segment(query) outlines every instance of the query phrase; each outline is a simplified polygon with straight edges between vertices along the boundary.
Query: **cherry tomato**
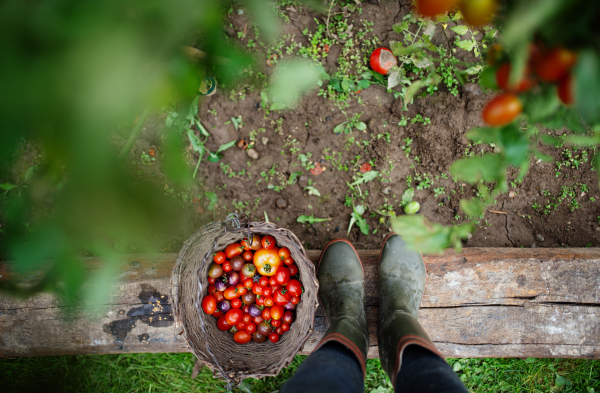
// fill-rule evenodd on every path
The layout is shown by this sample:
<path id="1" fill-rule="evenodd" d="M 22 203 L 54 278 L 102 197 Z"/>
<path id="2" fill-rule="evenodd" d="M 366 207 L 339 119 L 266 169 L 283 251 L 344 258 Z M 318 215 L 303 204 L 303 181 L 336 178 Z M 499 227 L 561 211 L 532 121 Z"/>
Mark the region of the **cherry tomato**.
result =
<path id="1" fill-rule="evenodd" d="M 250 322 L 251 323 L 247 323 L 246 326 L 245 330 L 250 334 L 254 334 L 252 333 L 256 332 L 256 325 L 254 323 Z"/>
<path id="2" fill-rule="evenodd" d="M 223 315 L 221 311 L 216 311 L 211 315 L 214 316 L 216 318 L 217 318 Z"/>
<path id="3" fill-rule="evenodd" d="M 258 297 L 255 301 L 255 303 L 259 306 L 263 306 L 264 304 L 265 297 L 263 296 Z"/>
<path id="4" fill-rule="evenodd" d="M 238 332 L 238 330 L 236 326 L 232 326 L 230 330 L 229 329 L 229 333 L 233 335 Z"/>
<path id="5" fill-rule="evenodd" d="M 213 285 L 215 284 L 210 284 L 208 287 L 208 293 L 209 295 L 215 292 L 216 290 L 215 286 Z"/>
<path id="6" fill-rule="evenodd" d="M 276 329 L 276 333 L 280 335 L 281 336 L 285 333 L 281 327 L 279 327 Z"/>
<path id="7" fill-rule="evenodd" d="M 294 264 L 294 259 L 290 257 L 286 258 L 285 258 L 283 262 L 284 262 L 284 264 L 289 266 L 290 265 Z"/>
<path id="8" fill-rule="evenodd" d="M 224 300 L 224 295 L 222 291 L 216 291 L 212 293 L 212 296 L 214 296 L 218 303 L 219 302 L 223 300 Z"/>
<path id="9" fill-rule="evenodd" d="M 242 307 L 242 301 L 238 298 L 234 298 L 236 299 L 232 299 L 230 303 L 231 303 L 231 307 L 235 309 L 238 309 Z"/>
<path id="10" fill-rule="evenodd" d="M 239 295 L 237 292 L 237 288 L 235 287 L 229 287 L 224 291 L 224 295 L 225 299 L 230 300 L 237 298 Z"/>
<path id="11" fill-rule="evenodd" d="M 256 326 L 257 325 L 264 321 L 261 316 L 260 316 L 253 318 L 253 322 Z"/>
<path id="12" fill-rule="evenodd" d="M 249 342 L 252 338 L 252 335 L 247 332 L 248 331 L 241 330 L 237 332 L 236 332 L 233 337 L 234 341 L 239 344 L 245 344 Z"/>
<path id="13" fill-rule="evenodd" d="M 290 279 L 291 273 L 289 268 L 281 267 L 277 270 L 277 271 L 275 275 L 276 280 L 279 285 L 285 286 L 288 282 Z"/>
<path id="14" fill-rule="evenodd" d="M 226 315 L 221 315 L 218 319 L 217 321 L 217 325 L 218 329 L 223 331 L 228 330 L 231 328 L 231 325 L 227 322 L 226 317 Z"/>
<path id="15" fill-rule="evenodd" d="M 269 278 L 267 277 L 261 277 L 258 282 L 260 286 L 265 287 L 267 287 L 269 283 Z"/>
<path id="16" fill-rule="evenodd" d="M 275 303 L 282 306 L 286 304 L 291 300 L 291 295 L 286 291 L 288 290 L 280 289 L 275 292 L 274 299 Z"/>
<path id="17" fill-rule="evenodd" d="M 225 262 L 226 258 L 226 254 L 222 251 L 219 251 L 215 253 L 213 257 L 213 261 L 218 264 L 222 264 Z"/>
<path id="18" fill-rule="evenodd" d="M 243 281 L 243 283 L 244 287 L 248 289 L 252 289 L 254 282 L 252 278 L 248 278 Z"/>
<path id="19" fill-rule="evenodd" d="M 213 314 L 216 310 L 217 304 L 215 297 L 211 295 L 208 295 L 203 298 L 202 303 L 202 307 L 205 313 L 209 315 Z"/>
<path id="20" fill-rule="evenodd" d="M 216 282 L 216 278 L 210 277 L 208 277 L 208 280 L 209 284 L 214 284 Z"/>
<path id="21" fill-rule="evenodd" d="M 497 8 L 496 0 L 461 0 L 459 7 L 464 20 L 468 25 L 479 27 L 488 24 L 491 20 Z"/>
<path id="22" fill-rule="evenodd" d="M 397 60 L 390 49 L 384 47 L 380 47 L 373 51 L 370 57 L 370 64 L 372 69 L 376 72 L 385 75 L 387 75 L 392 67 L 397 65 Z"/>
<path id="23" fill-rule="evenodd" d="M 271 319 L 270 308 L 266 308 L 262 310 L 262 314 L 261 315 L 264 320 L 267 321 Z"/>
<path id="24" fill-rule="evenodd" d="M 569 105 L 573 104 L 574 100 L 572 75 L 568 75 L 559 82 L 558 89 L 558 95 L 561 100 L 564 104 Z"/>
<path id="25" fill-rule="evenodd" d="M 255 276 L 256 272 L 256 267 L 251 263 L 247 263 L 243 265 L 241 272 L 243 276 L 250 278 Z"/>
<path id="26" fill-rule="evenodd" d="M 246 324 L 242 321 L 240 321 L 236 326 L 236 328 L 238 331 L 245 330 L 245 328 Z"/>
<path id="27" fill-rule="evenodd" d="M 271 342 L 276 343 L 279 341 L 280 337 L 277 333 L 271 333 L 268 337 Z"/>
<path id="28" fill-rule="evenodd" d="M 265 297 L 264 300 L 264 306 L 269 307 L 273 306 L 275 303 L 273 297 Z"/>
<path id="29" fill-rule="evenodd" d="M 299 304 L 300 300 L 301 300 L 300 296 L 293 296 L 291 300 L 291 303 L 295 305 Z"/>
<path id="30" fill-rule="evenodd" d="M 242 319 L 243 315 L 243 311 L 239 309 L 230 309 L 225 315 L 226 320 L 229 325 L 235 325 Z"/>
<path id="31" fill-rule="evenodd" d="M 286 288 L 290 295 L 294 297 L 298 297 L 302 295 L 302 287 L 301 282 L 295 279 L 293 279 L 288 282 Z"/>
<path id="32" fill-rule="evenodd" d="M 284 313 L 284 309 L 282 305 L 279 305 L 277 304 L 270 308 L 270 310 L 271 318 L 277 320 L 281 319 L 282 318 Z"/>
<path id="33" fill-rule="evenodd" d="M 283 287 L 280 286 L 282 285 L 277 284 L 270 286 L 271 290 L 271 293 L 274 295 L 277 290 Z"/>
<path id="34" fill-rule="evenodd" d="M 278 254 L 283 261 L 285 259 L 291 256 L 289 248 L 283 247 L 279 249 Z"/>
<path id="35" fill-rule="evenodd" d="M 273 286 L 278 284 L 277 283 L 274 276 L 273 276 L 269 278 L 269 286 Z"/>
<path id="36" fill-rule="evenodd" d="M 447 12 L 453 9 L 457 6 L 457 0 L 417 0 L 415 6 L 417 13 L 422 16 L 429 17 L 433 17 L 440 14 Z"/>
<path id="37" fill-rule="evenodd" d="M 483 119 L 488 125 L 495 126 L 501 126 L 512 122 L 522 111 L 523 107 L 518 97 L 511 93 L 504 93 L 495 97 L 487 103 L 483 110 Z"/>
<path id="38" fill-rule="evenodd" d="M 242 322 L 244 322 L 246 324 L 251 323 L 253 318 L 252 317 L 251 315 L 245 312 L 242 318 Z"/>
<path id="39" fill-rule="evenodd" d="M 242 296 L 246 294 L 248 290 L 242 283 L 239 283 L 236 287 L 238 295 L 238 296 Z"/>
<path id="40" fill-rule="evenodd" d="M 536 84 L 535 80 L 530 77 L 530 73 L 528 69 L 525 70 L 525 77 L 520 80 L 515 86 L 517 87 L 509 86 L 509 80 L 511 69 L 510 64 L 506 63 L 499 67 L 496 73 L 496 79 L 498 86 L 502 89 L 506 91 L 518 92 L 522 92 L 528 90 Z"/>
<path id="41" fill-rule="evenodd" d="M 253 257 L 253 252 L 248 250 L 249 251 L 245 251 L 242 255 L 245 261 L 252 261 Z"/>
<path id="42" fill-rule="evenodd" d="M 262 335 L 267 336 L 273 331 L 272 327 L 266 322 L 261 322 L 257 327 L 257 332 Z"/>
<path id="43" fill-rule="evenodd" d="M 297 272 L 299 271 L 297 265 L 293 264 L 291 265 L 289 265 L 288 268 L 290 271 L 290 275 L 293 276 L 294 276 L 299 273 Z"/>
<path id="44" fill-rule="evenodd" d="M 289 331 L 290 329 L 290 324 L 284 323 L 281 325 L 281 329 L 285 332 Z"/>
<path id="45" fill-rule="evenodd" d="M 264 287 L 263 287 L 258 283 L 254 283 L 252 288 L 252 292 L 257 295 L 262 295 Z"/>
<path id="46" fill-rule="evenodd" d="M 274 237 L 269 235 L 265 236 L 264 236 L 261 241 L 262 248 L 267 249 L 267 250 L 275 248 L 276 244 L 276 241 Z"/>
<path id="47" fill-rule="evenodd" d="M 247 239 L 242 240 L 241 244 L 242 244 L 245 250 L 253 250 L 255 251 L 260 249 L 261 247 L 261 237 L 258 235 L 254 234 L 252 237 L 252 241 L 250 245 Z"/>
<path id="48" fill-rule="evenodd" d="M 209 268 L 208 271 L 208 276 L 215 279 L 223 275 L 223 270 L 224 270 L 222 266 L 213 263 Z"/>
<path id="49" fill-rule="evenodd" d="M 271 320 L 271 324 L 273 327 L 277 327 L 281 326 L 282 322 L 281 320 Z"/>
<path id="50" fill-rule="evenodd" d="M 291 311 L 285 311 L 285 313 L 283 315 L 282 320 L 284 323 L 285 324 L 290 324 L 294 322 L 295 318 L 295 314 Z"/>
<path id="51" fill-rule="evenodd" d="M 541 80 L 548 82 L 556 82 L 566 77 L 569 71 L 576 62 L 577 58 L 575 53 L 561 47 L 557 47 L 543 53 L 533 66 L 535 72 Z"/>
<path id="52" fill-rule="evenodd" d="M 249 315 L 249 305 L 245 305 L 242 307 L 242 311 L 243 311 L 245 315 Z"/>
<path id="53" fill-rule="evenodd" d="M 241 255 L 244 250 L 244 247 L 239 243 L 232 243 L 225 248 L 225 254 L 228 259 L 230 259 L 234 257 L 235 256 Z"/>
<path id="54" fill-rule="evenodd" d="M 229 261 L 227 261 L 222 264 L 224 265 L 221 265 L 224 272 L 231 272 L 233 270 Z"/>
<path id="55" fill-rule="evenodd" d="M 270 287 L 266 287 L 263 289 L 263 293 L 262 295 L 266 297 L 267 297 L 271 296 L 272 292 L 271 288 Z"/>

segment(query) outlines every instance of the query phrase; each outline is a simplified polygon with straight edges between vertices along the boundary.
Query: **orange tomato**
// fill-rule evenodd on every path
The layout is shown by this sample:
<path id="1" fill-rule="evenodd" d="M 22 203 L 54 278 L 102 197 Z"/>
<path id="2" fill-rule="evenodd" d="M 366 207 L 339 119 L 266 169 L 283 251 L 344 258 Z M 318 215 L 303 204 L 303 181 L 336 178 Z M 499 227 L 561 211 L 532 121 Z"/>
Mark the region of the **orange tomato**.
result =
<path id="1" fill-rule="evenodd" d="M 429 17 L 433 17 L 439 14 L 449 11 L 453 9 L 457 6 L 458 0 L 417 0 L 415 5 L 417 13 L 423 16 Z"/>
<path id="2" fill-rule="evenodd" d="M 501 126 L 512 122 L 522 111 L 523 107 L 521 102 L 517 96 L 511 93 L 504 93 L 495 97 L 487 103 L 483 110 L 483 119 L 488 125 L 495 126 Z"/>
<path id="3" fill-rule="evenodd" d="M 264 276 L 274 276 L 277 270 L 282 263 L 277 250 L 273 249 L 259 249 L 254 255 L 253 262 L 257 269 L 260 274 Z"/>

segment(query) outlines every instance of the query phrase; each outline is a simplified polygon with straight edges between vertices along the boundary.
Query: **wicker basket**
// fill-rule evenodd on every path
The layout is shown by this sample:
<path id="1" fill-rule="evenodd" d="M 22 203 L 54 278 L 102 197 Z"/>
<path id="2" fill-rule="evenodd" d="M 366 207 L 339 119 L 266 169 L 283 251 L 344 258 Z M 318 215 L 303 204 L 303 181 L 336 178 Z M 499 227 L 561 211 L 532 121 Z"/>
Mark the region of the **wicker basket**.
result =
<path id="1" fill-rule="evenodd" d="M 260 222 L 251 222 L 241 225 L 236 214 L 230 216 L 223 222 L 217 222 L 206 225 L 184 243 L 172 273 L 171 281 L 172 285 L 173 312 L 177 325 L 183 327 L 185 339 L 195 356 L 213 370 L 214 374 L 232 383 L 239 383 L 246 378 L 257 378 L 276 375 L 293 360 L 294 356 L 298 353 L 313 330 L 314 315 L 317 307 L 318 282 L 316 278 L 314 265 L 307 257 L 305 251 L 297 237 L 290 231 L 270 223 Z M 304 288 L 302 299 L 296 309 L 296 321 L 291 325 L 291 329 L 275 344 L 268 341 L 260 344 L 253 342 L 243 345 L 235 343 L 230 333 L 218 330 L 215 317 L 204 314 L 200 306 L 208 285 L 207 272 L 212 260 L 212 255 L 215 251 L 224 249 L 228 244 L 248 238 L 250 233 L 261 235 L 271 235 L 276 239 L 279 246 L 288 248 L 299 269 L 300 280 Z"/>

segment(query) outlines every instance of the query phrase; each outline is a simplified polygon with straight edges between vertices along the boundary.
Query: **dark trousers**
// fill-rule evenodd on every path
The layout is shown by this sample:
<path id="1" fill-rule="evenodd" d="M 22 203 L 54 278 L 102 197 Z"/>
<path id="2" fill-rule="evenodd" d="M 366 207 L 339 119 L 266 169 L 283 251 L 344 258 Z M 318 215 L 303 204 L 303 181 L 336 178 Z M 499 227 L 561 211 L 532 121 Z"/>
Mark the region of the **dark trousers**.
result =
<path id="1" fill-rule="evenodd" d="M 326 344 L 307 358 L 302 364 L 294 375 L 281 389 L 280 393 L 297 393 L 301 392 L 322 393 L 334 393 L 338 392 L 351 393 L 362 393 L 364 389 L 364 382 L 361 367 L 354 354 L 343 345 L 335 342 L 331 342 Z M 396 378 L 395 392 L 406 392 L 467 393 L 466 389 L 456 374 L 446 362 L 428 350 L 416 345 L 410 345 L 404 350 L 401 368 Z"/>

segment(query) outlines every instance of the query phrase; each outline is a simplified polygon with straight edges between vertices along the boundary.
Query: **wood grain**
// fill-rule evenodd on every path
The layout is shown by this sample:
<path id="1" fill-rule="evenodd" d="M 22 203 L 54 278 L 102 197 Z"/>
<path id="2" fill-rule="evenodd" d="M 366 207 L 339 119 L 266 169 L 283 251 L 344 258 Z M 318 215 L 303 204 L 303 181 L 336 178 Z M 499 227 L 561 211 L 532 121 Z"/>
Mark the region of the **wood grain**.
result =
<path id="1" fill-rule="evenodd" d="M 428 274 L 426 290 L 419 314 L 419 320 L 444 356 L 451 357 L 557 357 L 600 358 L 600 323 L 599 315 L 600 279 L 600 249 L 464 249 L 459 255 L 450 250 L 442 255 L 425 256 Z M 177 254 L 139 255 L 124 255 L 124 267 L 105 302 L 67 305 L 56 300 L 53 295 L 41 294 L 25 301 L 0 296 L 0 357 L 141 352 L 185 352 L 187 347 L 170 315 L 170 273 Z M 369 357 L 377 357 L 376 323 L 378 314 L 377 265 L 379 251 L 360 251 L 367 281 L 367 303 L 370 337 Z M 306 344 L 302 353 L 309 354 L 328 327 L 320 307 L 315 317 L 315 331 Z M 89 258 L 89 270 L 97 269 L 102 262 L 95 258 Z M 8 279 L 10 272 L 0 263 L 0 280 Z M 319 251 L 307 251 L 311 260 L 316 261 Z"/>

